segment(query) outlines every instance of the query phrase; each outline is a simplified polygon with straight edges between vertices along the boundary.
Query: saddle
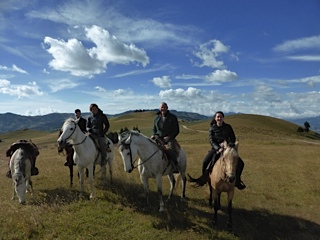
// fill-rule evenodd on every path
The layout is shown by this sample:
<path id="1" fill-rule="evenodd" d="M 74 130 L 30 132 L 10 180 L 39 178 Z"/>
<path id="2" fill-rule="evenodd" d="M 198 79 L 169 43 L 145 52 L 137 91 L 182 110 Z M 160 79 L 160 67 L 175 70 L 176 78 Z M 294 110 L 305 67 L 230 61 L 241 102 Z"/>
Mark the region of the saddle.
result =
<path id="1" fill-rule="evenodd" d="M 16 150 L 20 148 L 21 148 L 29 152 L 31 161 L 35 161 L 36 158 L 39 154 L 39 150 L 30 142 L 26 140 L 20 140 L 17 142 L 13 143 L 10 147 L 6 152 L 6 156 L 9 157 L 11 157 Z"/>
<path id="2" fill-rule="evenodd" d="M 90 133 L 88 135 L 93 141 L 98 152 L 101 152 L 99 144 L 97 135 Z M 107 152 L 111 152 L 110 143 L 108 140 L 106 143 L 106 150 Z"/>
<path id="3" fill-rule="evenodd" d="M 172 140 L 173 142 L 174 149 L 171 148 L 170 144 L 166 143 L 158 136 L 154 136 L 152 139 L 154 140 L 161 151 L 163 152 L 167 159 L 169 159 L 168 152 L 168 151 L 172 149 L 178 158 L 178 155 L 179 157 L 181 147 L 177 140 L 175 139 Z"/>

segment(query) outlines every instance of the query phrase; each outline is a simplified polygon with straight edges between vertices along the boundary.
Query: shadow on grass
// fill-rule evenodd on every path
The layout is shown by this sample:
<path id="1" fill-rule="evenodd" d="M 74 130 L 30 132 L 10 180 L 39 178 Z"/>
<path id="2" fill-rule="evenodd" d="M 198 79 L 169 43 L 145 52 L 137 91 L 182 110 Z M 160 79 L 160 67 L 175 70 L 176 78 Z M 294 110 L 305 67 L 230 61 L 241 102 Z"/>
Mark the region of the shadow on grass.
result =
<path id="1" fill-rule="evenodd" d="M 307 138 L 309 138 L 315 140 L 320 140 L 320 134 L 315 132 L 312 134 L 307 136 Z"/>
<path id="2" fill-rule="evenodd" d="M 271 213 L 264 209 L 245 210 L 245 209 L 233 208 L 233 228 L 231 232 L 227 227 L 227 222 L 228 216 L 226 212 L 226 206 L 223 205 L 221 210 L 218 213 L 218 225 L 213 225 L 212 221 L 213 217 L 213 209 L 209 208 L 207 199 L 188 199 L 185 201 L 180 201 L 180 188 L 176 188 L 172 197 L 169 201 L 165 202 L 166 211 L 159 213 L 159 200 L 158 195 L 154 190 L 150 190 L 149 197 L 150 204 L 147 208 L 142 184 L 132 183 L 128 183 L 114 178 L 112 188 L 109 184 L 100 200 L 115 204 L 120 204 L 125 207 L 130 208 L 142 214 L 149 215 L 156 219 L 152 224 L 155 229 L 171 231 L 172 230 L 189 231 L 191 230 L 212 239 L 231 239 L 226 234 L 225 238 L 219 233 L 226 231 L 240 239 L 305 239 L 319 239 L 320 233 L 320 225 L 316 223 L 297 217 L 282 215 Z M 79 191 L 68 188 L 58 188 L 51 190 L 38 190 L 36 195 L 31 202 L 32 205 L 40 205 L 45 204 L 52 206 L 70 204 L 79 201 Z M 89 194 L 84 192 L 84 199 L 89 199 Z M 168 193 L 164 192 L 163 199 L 167 199 Z"/>

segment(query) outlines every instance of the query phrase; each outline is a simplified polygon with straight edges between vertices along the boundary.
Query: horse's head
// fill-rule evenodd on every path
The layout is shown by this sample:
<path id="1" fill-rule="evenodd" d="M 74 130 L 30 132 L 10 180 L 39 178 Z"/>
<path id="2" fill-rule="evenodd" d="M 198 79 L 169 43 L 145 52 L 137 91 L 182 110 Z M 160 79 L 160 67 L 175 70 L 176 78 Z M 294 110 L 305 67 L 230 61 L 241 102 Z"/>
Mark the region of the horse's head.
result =
<path id="1" fill-rule="evenodd" d="M 225 140 L 222 144 L 223 150 L 222 154 L 223 168 L 225 172 L 225 176 L 228 182 L 232 183 L 235 179 L 236 175 L 236 168 L 238 161 L 239 156 L 238 155 L 238 141 L 235 142 L 237 143 L 227 143 Z"/>
<path id="2" fill-rule="evenodd" d="M 134 167 L 133 163 L 137 156 L 137 148 L 132 144 L 132 137 L 134 133 L 130 131 L 126 131 L 128 132 L 124 132 L 118 135 L 118 141 L 119 139 L 118 145 L 118 149 L 121 156 L 123 160 L 124 165 L 124 169 L 125 171 L 130 173 L 133 171 Z"/>
<path id="3" fill-rule="evenodd" d="M 69 117 L 64 123 L 60 131 L 59 136 L 57 141 L 58 145 L 58 149 L 62 149 L 67 143 L 67 142 L 72 140 L 76 137 L 74 136 L 77 129 L 77 123 L 74 119 L 70 118 Z"/>
<path id="4" fill-rule="evenodd" d="M 19 203 L 22 204 L 26 203 L 25 202 L 25 194 L 27 189 L 26 184 L 25 178 L 22 173 L 17 173 L 19 174 L 15 174 L 12 176 L 14 184 L 14 189 L 19 199 Z"/>

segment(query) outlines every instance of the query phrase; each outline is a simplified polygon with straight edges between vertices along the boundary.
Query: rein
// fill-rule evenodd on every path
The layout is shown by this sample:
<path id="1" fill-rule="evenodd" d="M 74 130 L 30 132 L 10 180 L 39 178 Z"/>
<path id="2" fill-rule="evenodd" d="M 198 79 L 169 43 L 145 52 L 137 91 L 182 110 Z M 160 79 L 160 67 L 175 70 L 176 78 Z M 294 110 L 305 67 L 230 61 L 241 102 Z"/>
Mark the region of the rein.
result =
<path id="1" fill-rule="evenodd" d="M 67 143 L 68 138 L 69 140 L 70 138 L 74 133 L 77 127 L 77 125 L 74 121 L 73 124 L 74 122 L 75 126 L 72 132 L 65 140 Z M 80 143 L 72 144 L 73 146 L 80 145 L 85 142 L 85 141 L 87 137 L 87 135 L 85 135 L 85 137 Z"/>
<path id="2" fill-rule="evenodd" d="M 141 163 L 136 166 L 134 166 L 134 164 L 136 160 L 133 161 L 132 157 L 131 144 L 131 140 L 130 143 L 124 144 L 126 143 L 122 143 L 124 146 L 124 148 L 129 149 L 130 155 L 130 160 L 132 169 L 136 168 L 141 165 L 142 165 L 151 159 L 160 149 L 158 147 L 157 149 L 154 153 L 145 160 L 141 162 Z"/>

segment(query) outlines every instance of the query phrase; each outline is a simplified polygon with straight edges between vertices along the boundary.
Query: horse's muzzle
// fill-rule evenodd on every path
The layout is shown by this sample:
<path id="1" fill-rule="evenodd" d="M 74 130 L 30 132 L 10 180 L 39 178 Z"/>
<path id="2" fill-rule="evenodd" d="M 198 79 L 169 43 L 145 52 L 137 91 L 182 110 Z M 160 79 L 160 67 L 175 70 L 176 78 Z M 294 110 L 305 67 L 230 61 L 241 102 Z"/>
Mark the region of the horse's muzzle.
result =
<path id="1" fill-rule="evenodd" d="M 227 180 L 229 183 L 233 183 L 235 180 L 235 176 L 227 176 Z"/>

